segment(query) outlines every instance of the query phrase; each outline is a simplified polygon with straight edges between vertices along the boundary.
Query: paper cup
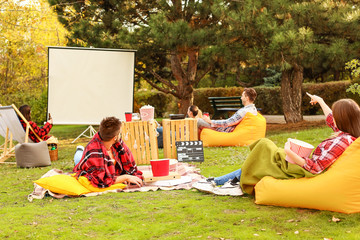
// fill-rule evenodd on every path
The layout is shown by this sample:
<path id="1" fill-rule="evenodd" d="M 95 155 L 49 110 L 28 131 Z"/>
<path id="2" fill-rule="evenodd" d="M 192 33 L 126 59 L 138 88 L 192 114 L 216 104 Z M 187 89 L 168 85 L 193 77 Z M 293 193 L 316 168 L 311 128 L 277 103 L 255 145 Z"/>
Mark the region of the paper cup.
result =
<path id="1" fill-rule="evenodd" d="M 290 143 L 290 149 L 295 153 L 301 157 L 309 157 L 314 148 L 314 146 L 310 144 L 300 140 L 294 139 L 289 138 L 288 140 Z M 289 163 L 294 163 L 287 155 L 286 157 L 286 161 L 291 162 Z"/>
<path id="2" fill-rule="evenodd" d="M 153 120 L 154 118 L 154 107 L 153 107 L 149 105 L 145 106 L 144 106 L 140 108 L 140 113 L 141 119 L 142 121 L 146 121 Z"/>
<path id="3" fill-rule="evenodd" d="M 169 159 L 160 159 L 156 160 L 150 160 L 151 167 L 152 171 L 154 177 L 168 176 L 169 174 Z"/>

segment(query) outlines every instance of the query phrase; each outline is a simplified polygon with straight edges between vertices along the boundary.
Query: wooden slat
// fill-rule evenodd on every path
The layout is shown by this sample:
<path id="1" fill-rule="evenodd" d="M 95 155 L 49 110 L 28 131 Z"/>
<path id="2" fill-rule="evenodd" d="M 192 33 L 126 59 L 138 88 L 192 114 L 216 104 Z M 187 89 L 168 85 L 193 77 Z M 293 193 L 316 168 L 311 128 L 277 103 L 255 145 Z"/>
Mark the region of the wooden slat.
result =
<path id="1" fill-rule="evenodd" d="M 149 164 L 151 159 L 150 141 L 150 130 L 151 126 L 149 122 L 145 122 L 143 128 L 144 126 L 144 144 L 145 156 L 145 160 L 144 164 Z"/>
<path id="2" fill-rule="evenodd" d="M 144 122 L 142 121 L 140 122 L 135 122 L 137 126 L 138 124 L 139 130 L 138 134 L 139 140 L 139 146 L 140 154 L 141 164 L 145 164 L 146 162 L 146 156 L 145 141 L 144 124 Z"/>
<path id="3" fill-rule="evenodd" d="M 171 129 L 170 127 L 171 131 L 171 151 L 170 158 L 175 158 L 175 146 L 176 138 L 178 137 L 176 133 L 177 122 L 178 121 L 175 120 L 171 121 Z"/>
<path id="4" fill-rule="evenodd" d="M 157 134 L 156 130 L 157 124 L 156 125 L 155 121 L 152 121 L 151 123 L 150 121 L 149 128 L 150 146 L 151 148 L 151 159 L 150 158 L 147 164 L 150 164 L 150 160 L 152 159 L 157 159 L 159 158 L 158 149 Z"/>
<path id="5" fill-rule="evenodd" d="M 171 128 L 170 120 L 168 119 L 164 119 L 162 120 L 163 126 L 163 143 L 164 157 L 166 158 L 170 158 L 171 156 L 171 139 L 170 141 L 171 136 L 170 135 L 171 131 L 170 127 Z"/>

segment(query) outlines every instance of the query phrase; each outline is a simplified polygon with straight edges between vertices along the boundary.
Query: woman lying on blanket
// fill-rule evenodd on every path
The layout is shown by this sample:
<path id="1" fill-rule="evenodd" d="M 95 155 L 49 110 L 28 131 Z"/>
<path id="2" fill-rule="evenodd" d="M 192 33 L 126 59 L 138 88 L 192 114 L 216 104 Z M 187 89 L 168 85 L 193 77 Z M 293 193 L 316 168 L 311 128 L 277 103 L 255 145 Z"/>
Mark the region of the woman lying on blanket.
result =
<path id="1" fill-rule="evenodd" d="M 334 130 L 335 134 L 331 137 L 321 142 L 314 151 L 311 158 L 302 158 L 290 149 L 290 142 L 285 143 L 285 149 L 279 148 L 269 139 L 261 139 L 250 145 L 251 152 L 243 164 L 242 168 L 220 177 L 206 179 L 195 184 L 194 187 L 201 191 L 212 193 L 219 195 L 227 195 L 238 196 L 243 194 L 242 191 L 249 194 L 253 194 L 256 183 L 266 176 L 271 176 L 278 179 L 282 179 L 308 177 L 312 177 L 322 172 L 335 162 L 344 151 L 356 138 L 360 136 L 360 110 L 358 104 L 350 99 L 343 99 L 336 102 L 332 105 L 332 110 L 328 107 L 321 97 L 314 95 L 309 95 L 311 98 L 311 104 L 319 103 L 326 117 L 326 123 Z M 295 164 L 289 163 L 284 159 L 287 155 Z M 224 185 L 220 187 L 214 187 L 217 185 Z"/>
<path id="2" fill-rule="evenodd" d="M 84 176 L 91 182 L 93 186 L 100 188 L 106 188 L 116 183 L 135 184 L 142 187 L 142 172 L 138 170 L 131 152 L 124 142 L 119 138 L 120 134 L 121 124 L 120 120 L 114 117 L 109 117 L 102 120 L 100 124 L 99 131 L 86 146 L 81 159 L 79 163 L 75 166 L 73 170 L 76 174 L 76 177 Z"/>
<path id="3" fill-rule="evenodd" d="M 57 139 L 56 141 L 54 137 L 48 135 L 53 125 L 53 121 L 51 117 L 49 119 L 43 127 L 38 127 L 36 123 L 32 121 L 31 120 L 31 109 L 29 105 L 22 105 L 19 109 L 19 110 L 24 117 L 29 123 L 33 130 L 34 130 L 35 134 L 32 131 L 29 131 L 29 138 L 35 143 L 40 142 L 40 140 L 34 134 L 38 135 L 42 140 L 46 141 L 52 137 L 55 141 L 50 143 L 57 143 Z M 19 116 L 19 118 L 21 124 L 25 131 L 26 129 L 26 123 Z"/>

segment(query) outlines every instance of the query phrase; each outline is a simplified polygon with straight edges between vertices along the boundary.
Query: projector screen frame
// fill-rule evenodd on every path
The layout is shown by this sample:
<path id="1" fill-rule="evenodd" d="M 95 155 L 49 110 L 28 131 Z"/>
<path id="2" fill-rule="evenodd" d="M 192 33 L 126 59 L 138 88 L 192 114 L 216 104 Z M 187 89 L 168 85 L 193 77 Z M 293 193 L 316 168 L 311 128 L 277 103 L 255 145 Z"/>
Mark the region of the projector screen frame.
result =
<path id="1" fill-rule="evenodd" d="M 129 111 L 133 112 L 134 108 L 134 100 L 135 78 L 135 74 L 136 54 L 136 50 L 130 49 L 121 49 L 99 48 L 95 48 L 73 47 L 52 46 L 48 46 L 48 74 L 47 78 L 48 84 L 47 89 L 48 87 L 47 98 L 48 96 L 47 105 L 47 116 L 49 116 L 49 112 L 51 115 L 51 109 L 49 109 L 50 97 L 51 92 L 50 87 L 51 83 L 50 74 L 51 69 L 50 68 L 50 53 L 51 49 L 71 50 L 80 51 L 91 51 L 114 52 L 120 52 L 133 53 L 133 69 L 128 72 L 132 74 L 132 80 L 131 84 L 132 84 L 131 94 L 131 99 L 128 103 L 127 105 L 132 105 L 125 111 Z M 79 121 L 71 122 L 72 121 L 64 122 L 56 122 L 56 119 L 54 119 L 54 125 L 99 125 L 101 120 L 97 121 L 82 121 L 84 122 Z M 120 118 L 120 120 L 125 120 L 124 116 L 121 116 L 125 114 L 120 113 L 114 116 Z M 108 116 L 104 116 L 102 117 L 106 117 Z"/>

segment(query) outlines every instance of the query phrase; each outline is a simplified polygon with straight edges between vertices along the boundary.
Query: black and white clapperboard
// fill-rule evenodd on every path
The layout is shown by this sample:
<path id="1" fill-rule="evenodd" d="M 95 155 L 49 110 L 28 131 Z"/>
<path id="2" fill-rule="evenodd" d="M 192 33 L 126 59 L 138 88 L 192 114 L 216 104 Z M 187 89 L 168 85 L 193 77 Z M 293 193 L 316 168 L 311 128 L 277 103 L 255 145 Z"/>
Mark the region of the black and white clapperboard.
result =
<path id="1" fill-rule="evenodd" d="M 179 162 L 203 162 L 204 160 L 203 145 L 202 141 L 178 141 L 174 144 L 176 145 L 177 153 L 177 158 Z"/>

